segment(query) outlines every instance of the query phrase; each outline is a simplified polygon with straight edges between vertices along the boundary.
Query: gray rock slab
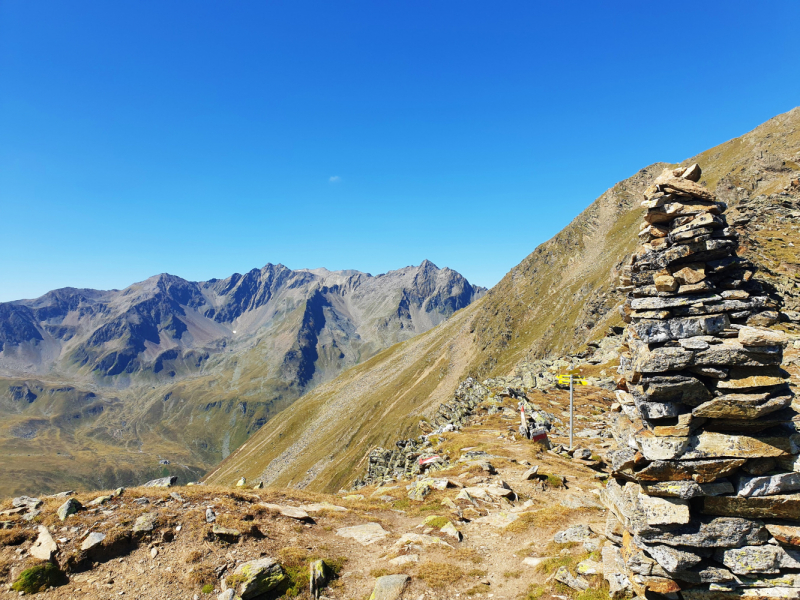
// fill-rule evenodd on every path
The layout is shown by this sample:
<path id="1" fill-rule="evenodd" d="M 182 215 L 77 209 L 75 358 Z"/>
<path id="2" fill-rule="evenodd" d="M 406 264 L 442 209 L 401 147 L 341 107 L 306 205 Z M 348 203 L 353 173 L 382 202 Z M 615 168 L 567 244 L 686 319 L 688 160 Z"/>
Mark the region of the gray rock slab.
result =
<path id="1" fill-rule="evenodd" d="M 137 518 L 132 529 L 134 533 L 144 533 L 153 531 L 157 521 L 157 513 L 144 513 Z"/>
<path id="2" fill-rule="evenodd" d="M 68 516 L 74 514 L 83 507 L 80 502 L 73 498 L 69 498 L 66 502 L 59 507 L 57 511 L 57 515 L 60 519 L 62 521 L 66 520 Z"/>
<path id="3" fill-rule="evenodd" d="M 575 525 L 564 530 L 557 532 L 554 536 L 553 540 L 557 543 L 563 544 L 573 542 L 582 542 L 589 539 L 593 536 L 592 532 L 588 526 L 584 525 Z"/>
<path id="4" fill-rule="evenodd" d="M 175 485 L 177 481 L 177 476 L 169 476 L 167 477 L 159 478 L 147 482 L 140 487 L 171 487 Z"/>
<path id="5" fill-rule="evenodd" d="M 555 573 L 555 580 L 560 582 L 577 591 L 586 591 L 589 587 L 589 582 L 582 577 L 578 576 L 573 576 L 565 566 L 561 566 Z"/>
<path id="6" fill-rule="evenodd" d="M 410 579 L 409 575 L 401 574 L 379 577 L 376 581 L 375 586 L 369 600 L 398 600 L 402 595 Z"/>
<path id="7" fill-rule="evenodd" d="M 653 483 L 643 482 L 641 484 L 644 491 L 649 495 L 682 498 L 680 499 L 688 500 L 692 498 L 706 496 L 715 496 L 734 493 L 734 489 L 732 484 L 726 480 L 700 484 L 692 480 L 684 480 L 682 481 L 666 481 Z"/>
<path id="8" fill-rule="evenodd" d="M 58 546 L 46 527 L 40 525 L 38 528 L 39 534 L 29 552 L 35 558 L 45 561 L 50 561 L 58 550 Z"/>
<path id="9" fill-rule="evenodd" d="M 648 544 L 664 544 L 672 546 L 689 546 L 699 548 L 732 548 L 750 545 L 758 545 L 765 544 L 771 537 L 761 521 L 747 519 L 735 517 L 721 517 L 711 518 L 705 517 L 701 519 L 694 520 L 687 525 L 676 528 L 646 530 L 640 533 L 642 539 Z"/>
<path id="10" fill-rule="evenodd" d="M 341 537 L 353 539 L 362 545 L 367 546 L 383 539 L 389 535 L 389 532 L 383 529 L 379 523 L 367 523 L 366 524 L 341 528 L 336 531 L 336 534 Z"/>
<path id="11" fill-rule="evenodd" d="M 248 600 L 262 596 L 279 585 L 286 577 L 281 565 L 275 559 L 267 557 L 246 562 L 238 566 L 234 571 L 231 580 L 236 582 L 236 591 L 243 600 Z"/>
<path id="12" fill-rule="evenodd" d="M 676 548 L 671 546 L 660 544 L 662 545 L 643 545 L 646 552 L 663 568 L 669 572 L 675 572 L 689 569 L 700 563 L 703 559 L 703 557 L 687 548 Z"/>
<path id="13" fill-rule="evenodd" d="M 781 568 L 800 568 L 800 563 L 789 555 L 784 549 L 779 546 L 769 544 L 757 546 L 746 546 L 738 548 L 720 549 L 715 554 L 715 559 L 723 564 L 735 574 L 740 575 L 746 575 L 754 573 L 779 573 Z"/>
<path id="14" fill-rule="evenodd" d="M 780 494 L 800 490 L 800 473 L 794 472 L 768 476 L 740 477 L 737 482 L 737 495 L 740 497 L 755 497 Z"/>
<path id="15" fill-rule="evenodd" d="M 81 545 L 81 550 L 87 551 L 98 545 L 102 543 L 106 536 L 105 534 L 98 532 L 92 532 L 85 538 Z"/>

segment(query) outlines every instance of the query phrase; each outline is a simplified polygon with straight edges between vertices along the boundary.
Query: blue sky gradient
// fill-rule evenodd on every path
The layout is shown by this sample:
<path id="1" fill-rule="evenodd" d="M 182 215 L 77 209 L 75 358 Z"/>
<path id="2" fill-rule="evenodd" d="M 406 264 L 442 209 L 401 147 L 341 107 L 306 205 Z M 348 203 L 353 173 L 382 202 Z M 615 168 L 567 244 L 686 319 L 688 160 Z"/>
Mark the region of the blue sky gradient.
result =
<path id="1" fill-rule="evenodd" d="M 163 271 L 198 281 L 279 262 L 293 268 L 357 269 L 375 274 L 428 260 L 460 271 L 474 283 L 491 286 L 540 243 L 553 236 L 608 187 L 655 161 L 678 161 L 745 132 L 800 103 L 800 64 L 797 53 L 800 2 L 620 2 L 324 1 L 47 1 L 0 0 L 0 301 L 34 297 L 56 287 L 119 288 Z"/>

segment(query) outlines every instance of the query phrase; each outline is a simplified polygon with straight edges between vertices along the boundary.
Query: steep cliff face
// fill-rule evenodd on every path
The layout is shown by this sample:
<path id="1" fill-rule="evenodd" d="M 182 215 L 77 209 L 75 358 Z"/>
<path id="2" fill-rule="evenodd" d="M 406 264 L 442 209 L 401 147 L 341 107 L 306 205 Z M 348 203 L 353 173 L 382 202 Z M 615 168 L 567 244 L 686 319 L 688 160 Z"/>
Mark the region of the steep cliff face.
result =
<path id="1" fill-rule="evenodd" d="M 587 343 L 601 338 L 610 326 L 622 324 L 618 309 L 624 297 L 616 290 L 619 271 L 627 255 L 633 252 L 644 208 L 640 206 L 642 192 L 668 164 L 659 163 L 643 169 L 605 192 L 556 236 L 539 246 L 481 299 L 431 331 L 385 351 L 306 395 L 266 426 L 208 476 L 210 482 L 227 483 L 243 475 L 275 484 L 334 490 L 349 483 L 362 468 L 370 447 L 387 447 L 399 439 L 416 435 L 419 417 L 432 415 L 440 403 L 449 400 L 460 382 L 469 375 L 482 377 L 506 374 L 522 362 L 535 358 L 585 350 Z M 796 247 L 800 247 L 800 107 L 770 120 L 749 133 L 684 161 L 685 166 L 697 162 L 703 167 L 703 183 L 728 202 L 741 240 L 740 252 L 760 267 L 759 277 L 770 281 L 784 297 L 785 305 L 781 318 L 794 328 L 800 287 L 797 277 L 800 261 Z"/>
<path id="2" fill-rule="evenodd" d="M 486 293 L 459 274 L 428 262 L 376 276 L 355 271 L 293 270 L 275 264 L 221 280 L 193 283 L 171 275 L 160 275 L 118 291 L 60 289 L 35 299 L 0 304 L 0 381 L 9 391 L 0 390 L 0 413 L 9 425 L 0 429 L 0 449 L 28 458 L 48 454 L 48 444 L 72 463 L 74 482 L 95 486 L 123 483 L 137 470 L 151 474 L 161 460 L 170 460 L 186 476 L 197 475 L 226 456 L 262 425 L 310 389 L 392 345 L 430 329 Z M 72 434 L 63 436 L 57 446 L 51 446 L 64 427 L 62 416 L 75 408 L 69 403 L 45 407 L 33 388 L 56 389 L 70 387 L 95 395 L 97 412 L 69 420 Z M 51 482 L 54 476 L 29 464 L 28 472 Z M 13 398 L 22 394 L 31 400 L 24 412 Z M 74 459 L 75 444 L 91 454 Z M 0 473 L 0 486 L 8 479 L 6 471 Z M 132 458 L 125 449 L 136 449 L 139 456 Z M 103 480 L 95 481 L 98 469 Z"/>

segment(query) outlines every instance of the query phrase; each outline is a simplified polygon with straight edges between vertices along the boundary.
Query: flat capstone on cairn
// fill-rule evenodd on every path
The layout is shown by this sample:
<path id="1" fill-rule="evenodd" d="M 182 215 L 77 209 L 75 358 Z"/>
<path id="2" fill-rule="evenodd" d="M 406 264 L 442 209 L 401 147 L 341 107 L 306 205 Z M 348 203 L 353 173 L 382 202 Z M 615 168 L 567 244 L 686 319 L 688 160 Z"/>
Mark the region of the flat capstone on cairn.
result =
<path id="1" fill-rule="evenodd" d="M 641 243 L 623 270 L 621 283 L 629 294 L 622 310 L 626 324 L 617 395 L 621 410 L 613 432 L 618 448 L 609 454 L 613 475 L 601 495 L 609 513 L 603 559 L 612 594 L 707 600 L 734 598 L 800 598 L 800 439 L 788 373 L 780 368 L 787 336 L 779 331 L 767 329 L 781 300 L 769 296 L 754 278 L 755 267 L 736 255 L 737 237 L 724 218 L 725 205 L 699 183 L 701 167 L 666 169 L 645 192 L 646 212 L 639 236 Z"/>

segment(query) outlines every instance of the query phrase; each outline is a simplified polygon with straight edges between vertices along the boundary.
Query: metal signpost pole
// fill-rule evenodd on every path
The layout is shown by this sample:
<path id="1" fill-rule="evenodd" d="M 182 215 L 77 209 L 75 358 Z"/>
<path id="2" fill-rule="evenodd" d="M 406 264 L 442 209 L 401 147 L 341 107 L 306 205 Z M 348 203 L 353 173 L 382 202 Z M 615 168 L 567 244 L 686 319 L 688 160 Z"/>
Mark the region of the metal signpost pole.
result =
<path id="1" fill-rule="evenodd" d="M 573 443 L 574 421 L 574 414 L 573 391 L 573 376 L 574 375 L 570 374 L 570 421 L 569 442 L 569 446 L 571 451 L 574 447 Z"/>

